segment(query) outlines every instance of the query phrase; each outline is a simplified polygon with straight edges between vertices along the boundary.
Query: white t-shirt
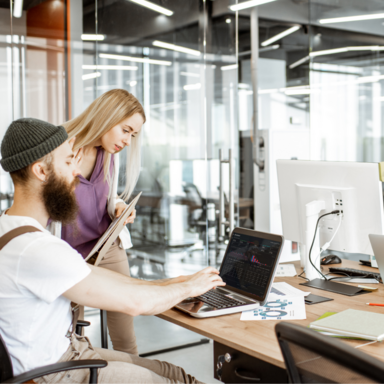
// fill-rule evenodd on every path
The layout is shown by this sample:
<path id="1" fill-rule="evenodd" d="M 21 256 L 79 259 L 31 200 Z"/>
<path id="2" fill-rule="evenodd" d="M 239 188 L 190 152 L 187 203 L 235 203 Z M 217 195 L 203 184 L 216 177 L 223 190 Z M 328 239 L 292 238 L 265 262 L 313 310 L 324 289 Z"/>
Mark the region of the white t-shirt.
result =
<path id="1" fill-rule="evenodd" d="M 14 374 L 17 375 L 29 370 L 57 362 L 68 348 L 70 341 L 66 336 L 72 320 L 71 313 L 70 301 L 61 295 L 82 280 L 90 273 L 90 269 L 84 261 L 81 255 L 65 242 L 52 235 L 39 224 L 36 220 L 29 217 L 2 215 L 0 218 L 0 237 L 16 227 L 28 225 L 33 226 L 43 231 L 20 235 L 8 243 L 0 252 L 0 333 L 4 340 L 11 356 Z"/>

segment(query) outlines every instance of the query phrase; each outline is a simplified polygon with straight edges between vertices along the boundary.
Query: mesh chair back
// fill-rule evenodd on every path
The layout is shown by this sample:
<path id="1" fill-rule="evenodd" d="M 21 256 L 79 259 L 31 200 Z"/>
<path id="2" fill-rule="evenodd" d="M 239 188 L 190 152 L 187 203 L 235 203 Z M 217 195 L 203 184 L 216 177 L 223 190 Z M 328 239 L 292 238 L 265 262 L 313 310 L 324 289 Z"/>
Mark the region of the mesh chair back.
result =
<path id="1" fill-rule="evenodd" d="M 13 377 L 13 369 L 9 353 L 6 346 L 4 341 L 0 334 L 0 383 L 1 383 Z"/>
<path id="2" fill-rule="evenodd" d="M 276 325 L 275 330 L 285 362 L 290 382 L 295 383 L 384 383 L 384 364 L 372 357 L 360 351 L 355 349 L 340 341 L 327 336 L 322 335 L 315 331 L 293 324 L 282 322 Z"/>

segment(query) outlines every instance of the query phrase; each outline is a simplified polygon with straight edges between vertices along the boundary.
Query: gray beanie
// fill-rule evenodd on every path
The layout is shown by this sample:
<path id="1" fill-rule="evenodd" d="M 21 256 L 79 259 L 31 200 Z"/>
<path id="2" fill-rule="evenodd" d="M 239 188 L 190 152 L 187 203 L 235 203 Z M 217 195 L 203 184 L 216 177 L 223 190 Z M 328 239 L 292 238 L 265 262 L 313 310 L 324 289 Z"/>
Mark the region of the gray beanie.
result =
<path id="1" fill-rule="evenodd" d="M 68 138 L 65 128 L 61 126 L 56 126 L 44 121 L 32 118 L 22 118 L 12 122 L 8 128 L 1 143 L 1 158 L 0 163 L 3 169 L 8 172 L 13 172 L 23 168 L 31 164 L 51 152 L 65 142 Z"/>

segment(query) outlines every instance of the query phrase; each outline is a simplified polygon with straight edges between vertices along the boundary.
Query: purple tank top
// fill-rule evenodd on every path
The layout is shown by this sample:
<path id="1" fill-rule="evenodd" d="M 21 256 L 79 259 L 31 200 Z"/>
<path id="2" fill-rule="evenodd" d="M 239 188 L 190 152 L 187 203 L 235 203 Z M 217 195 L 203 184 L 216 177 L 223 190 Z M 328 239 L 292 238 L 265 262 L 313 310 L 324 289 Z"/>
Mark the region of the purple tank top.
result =
<path id="1" fill-rule="evenodd" d="M 108 196 L 110 188 L 107 180 L 104 181 L 104 156 L 105 152 L 102 148 L 98 148 L 95 167 L 89 181 L 79 174 L 80 183 L 77 186 L 75 192 L 79 208 L 76 225 L 63 225 L 62 230 L 61 237 L 75 249 L 85 258 L 96 244 L 98 240 L 108 227 L 112 221 L 107 210 Z M 112 154 L 110 166 L 110 175 L 113 175 L 114 157 Z"/>

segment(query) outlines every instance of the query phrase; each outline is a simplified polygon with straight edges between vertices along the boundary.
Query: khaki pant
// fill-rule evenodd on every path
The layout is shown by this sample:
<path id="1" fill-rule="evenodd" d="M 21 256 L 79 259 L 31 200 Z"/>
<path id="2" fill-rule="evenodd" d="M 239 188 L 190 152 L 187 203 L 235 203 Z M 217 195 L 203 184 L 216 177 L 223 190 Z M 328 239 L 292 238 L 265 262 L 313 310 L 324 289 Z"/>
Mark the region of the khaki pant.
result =
<path id="1" fill-rule="evenodd" d="M 136 340 L 134 329 L 133 317 L 122 313 L 117 312 L 107 311 L 107 323 L 110 336 L 114 350 L 128 353 L 134 355 L 138 355 Z M 119 247 L 118 244 L 119 240 L 118 240 L 112 244 L 112 245 L 98 266 L 118 273 L 130 276 L 130 273 L 127 256 L 125 250 Z M 84 319 L 84 307 L 80 306 L 80 310 L 79 319 Z"/>
<path id="2" fill-rule="evenodd" d="M 137 356 L 115 351 L 98 348 L 93 348 L 87 337 L 83 337 L 73 334 L 71 337 L 71 345 L 58 362 L 91 359 L 102 359 L 108 361 L 108 366 L 99 370 L 98 383 L 192 383 L 201 383 L 192 376 L 189 375 L 181 368 L 166 362 L 141 358 Z M 45 376 L 34 381 L 38 384 L 49 383 L 89 383 L 89 369 L 83 369 L 81 370 L 67 371 Z"/>

